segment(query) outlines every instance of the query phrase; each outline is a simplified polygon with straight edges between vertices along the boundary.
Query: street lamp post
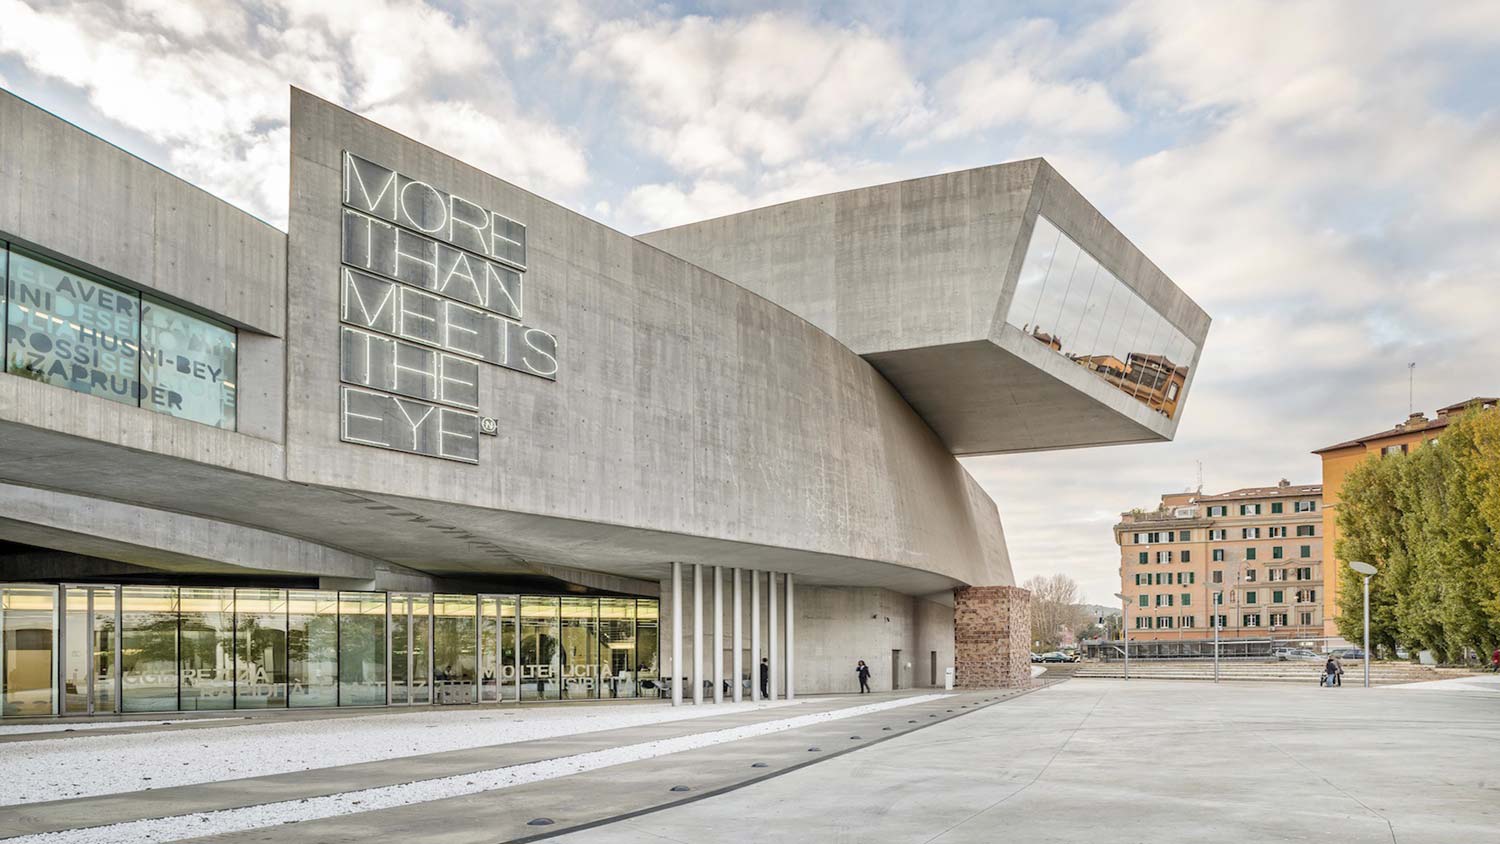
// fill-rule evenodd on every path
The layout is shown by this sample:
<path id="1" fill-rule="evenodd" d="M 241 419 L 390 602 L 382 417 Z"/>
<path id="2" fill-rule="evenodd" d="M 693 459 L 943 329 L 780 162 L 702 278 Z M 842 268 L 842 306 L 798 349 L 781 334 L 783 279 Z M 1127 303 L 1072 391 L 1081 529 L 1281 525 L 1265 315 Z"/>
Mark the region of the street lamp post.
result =
<path id="1" fill-rule="evenodd" d="M 1217 607 L 1222 607 L 1222 590 L 1216 593 L 1220 602 L 1210 607 L 1214 623 L 1214 682 L 1218 683 L 1220 679 L 1220 667 L 1219 663 L 1220 655 L 1220 615 Z"/>
<path id="2" fill-rule="evenodd" d="M 1122 601 L 1122 637 L 1124 648 L 1124 680 L 1128 682 L 1129 676 L 1128 619 L 1128 597 L 1122 593 L 1115 593 L 1116 597 Z"/>
<path id="3" fill-rule="evenodd" d="M 1363 622 L 1364 678 L 1364 688 L 1370 688 L 1370 666 L 1372 654 L 1370 648 L 1369 593 L 1370 577 L 1377 573 L 1377 568 L 1371 564 L 1355 561 L 1350 561 L 1350 568 L 1363 576 L 1363 607 L 1364 613 Z"/>

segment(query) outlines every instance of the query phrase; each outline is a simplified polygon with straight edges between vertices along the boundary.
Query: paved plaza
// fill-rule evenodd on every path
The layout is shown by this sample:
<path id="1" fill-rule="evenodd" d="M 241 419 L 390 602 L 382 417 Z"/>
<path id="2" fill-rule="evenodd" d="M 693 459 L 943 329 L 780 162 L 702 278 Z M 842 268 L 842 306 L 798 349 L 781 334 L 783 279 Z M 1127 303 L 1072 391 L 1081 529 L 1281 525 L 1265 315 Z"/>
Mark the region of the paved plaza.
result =
<path id="1" fill-rule="evenodd" d="M 69 734 L 13 732 L 0 737 L 0 835 L 29 843 L 149 841 L 358 841 L 380 836 L 440 842 L 497 842 L 551 837 L 562 842 L 783 842 L 1200 841 L 1212 835 L 1230 841 L 1465 842 L 1489 840 L 1500 825 L 1500 681 L 1490 677 L 1371 689 L 1284 684 L 1069 679 L 1028 693 L 896 694 L 809 699 L 791 704 L 672 710 L 651 704 L 403 713 L 222 722 L 147 722 Z M 280 733 L 310 736 L 311 747 L 365 743 L 366 752 L 343 751 L 318 768 L 314 753 L 237 762 L 240 779 L 217 779 L 175 756 L 123 752 L 127 745 L 193 744 L 210 761 L 245 740 L 274 741 Z M 37 782 L 49 760 L 59 765 L 107 749 L 127 770 L 108 772 L 110 788 L 42 783 L 47 792 L 85 795 L 51 802 L 17 791 Z M 421 734 L 430 733 L 447 750 L 422 754 Z"/>

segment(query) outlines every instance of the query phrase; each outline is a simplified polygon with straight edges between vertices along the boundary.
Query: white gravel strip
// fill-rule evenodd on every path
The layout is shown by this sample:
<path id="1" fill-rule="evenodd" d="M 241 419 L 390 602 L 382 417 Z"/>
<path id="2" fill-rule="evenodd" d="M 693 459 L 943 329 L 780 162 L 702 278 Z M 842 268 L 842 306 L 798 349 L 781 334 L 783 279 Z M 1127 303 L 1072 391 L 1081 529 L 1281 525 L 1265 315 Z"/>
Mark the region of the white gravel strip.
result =
<path id="1" fill-rule="evenodd" d="M 562 758 L 392 786 L 359 790 L 323 797 L 278 802 L 243 808 L 191 814 L 6 839 L 6 844 L 154 844 L 353 814 L 486 792 L 637 761 L 945 698 L 945 694 L 929 694 L 732 728 L 578 754 Z M 296 839 L 296 831 L 289 831 L 288 840 Z"/>
<path id="2" fill-rule="evenodd" d="M 246 721 L 244 716 L 158 720 L 114 721 L 11 725 L 0 725 L 0 736 L 6 735 L 115 729 L 129 729 L 184 724 L 191 724 L 220 721 Z"/>
<path id="3" fill-rule="evenodd" d="M 776 702 L 676 707 L 652 704 L 514 707 L 482 706 L 392 714 L 290 721 L 235 721 L 235 725 L 200 729 L 46 739 L 7 744 L 0 753 L 0 806 L 131 792 L 323 768 L 778 707 L 801 703 Z"/>

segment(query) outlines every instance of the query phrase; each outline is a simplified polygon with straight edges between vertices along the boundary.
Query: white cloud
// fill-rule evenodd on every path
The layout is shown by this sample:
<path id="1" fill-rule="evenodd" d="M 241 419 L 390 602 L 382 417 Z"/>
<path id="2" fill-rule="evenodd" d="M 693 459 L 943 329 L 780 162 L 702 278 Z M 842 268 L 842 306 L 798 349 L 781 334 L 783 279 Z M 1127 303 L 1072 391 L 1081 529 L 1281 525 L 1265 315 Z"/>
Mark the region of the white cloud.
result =
<path id="1" fill-rule="evenodd" d="M 785 165 L 868 131 L 887 132 L 921 115 L 922 92 L 896 42 L 858 27 L 834 27 L 783 14 L 767 13 L 748 18 L 721 20 L 693 17 L 676 20 L 613 20 L 584 33 L 576 17 L 566 15 L 560 26 L 580 41 L 572 66 L 579 72 L 620 87 L 637 142 L 683 174 L 722 175 Z"/>
<path id="2" fill-rule="evenodd" d="M 0 57 L 14 56 L 32 73 L 82 90 L 98 116 L 134 131 L 162 146 L 163 167 L 279 225 L 286 216 L 289 83 L 396 123 L 395 127 L 540 191 L 567 191 L 581 186 L 587 175 L 586 157 L 579 141 L 544 117 L 519 110 L 490 47 L 471 29 L 446 13 L 410 0 L 275 0 L 249 7 L 168 0 L 130 0 L 125 7 L 55 5 L 37 9 L 16 0 L 0 0 Z M 458 89 L 483 91 L 482 98 L 464 97 Z"/>

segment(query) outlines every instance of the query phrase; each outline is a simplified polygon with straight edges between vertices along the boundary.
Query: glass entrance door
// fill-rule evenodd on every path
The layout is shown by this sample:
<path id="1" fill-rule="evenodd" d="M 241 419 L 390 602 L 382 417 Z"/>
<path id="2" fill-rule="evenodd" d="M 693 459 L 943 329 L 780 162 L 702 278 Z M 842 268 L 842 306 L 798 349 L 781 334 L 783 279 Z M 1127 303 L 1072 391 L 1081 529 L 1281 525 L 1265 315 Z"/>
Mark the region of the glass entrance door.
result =
<path id="1" fill-rule="evenodd" d="M 61 682 L 65 714 L 101 714 L 117 712 L 118 690 L 118 671 L 119 587 L 65 586 L 64 591 L 64 624 L 61 637 L 62 668 Z"/>
<path id="2" fill-rule="evenodd" d="M 466 704 L 478 702 L 479 632 L 477 613 L 478 600 L 476 595 L 440 595 L 433 595 L 433 674 L 434 702 L 442 704 Z"/>
<path id="3" fill-rule="evenodd" d="M 389 596 L 390 676 L 389 692 L 391 705 L 418 705 L 431 703 L 432 651 L 430 645 L 432 638 L 432 596 L 425 594 L 404 594 L 394 593 Z"/>
<path id="4" fill-rule="evenodd" d="M 519 610 L 518 595 L 481 595 L 479 600 L 480 622 L 480 700 L 484 702 L 505 702 L 518 700 L 519 687 L 516 682 L 518 672 L 516 642 L 516 627 Z"/>

